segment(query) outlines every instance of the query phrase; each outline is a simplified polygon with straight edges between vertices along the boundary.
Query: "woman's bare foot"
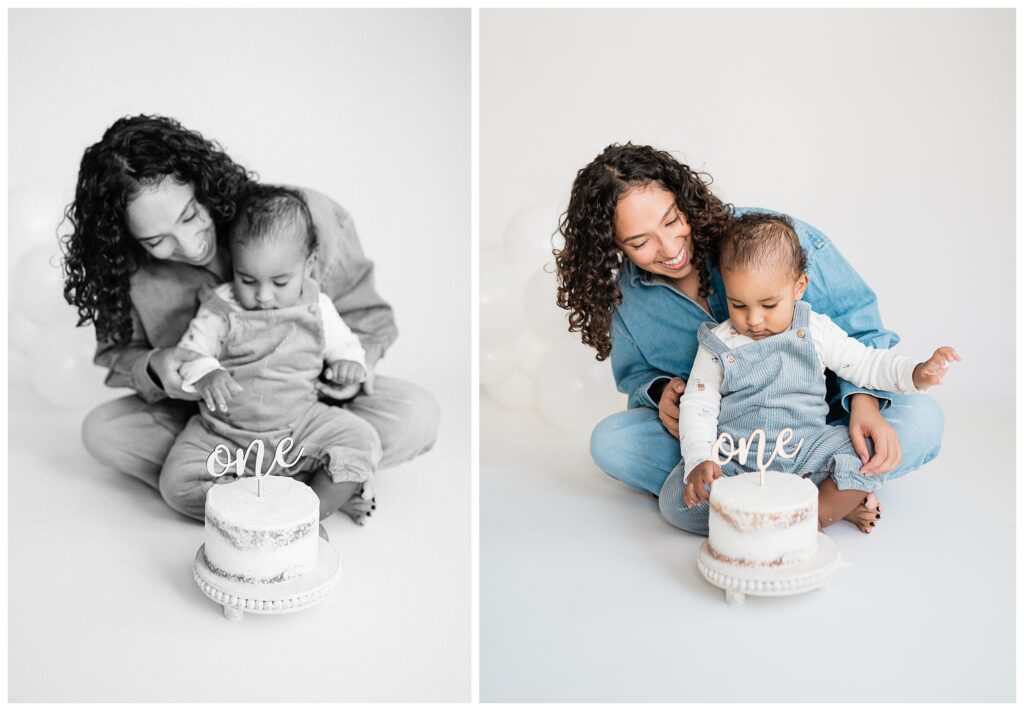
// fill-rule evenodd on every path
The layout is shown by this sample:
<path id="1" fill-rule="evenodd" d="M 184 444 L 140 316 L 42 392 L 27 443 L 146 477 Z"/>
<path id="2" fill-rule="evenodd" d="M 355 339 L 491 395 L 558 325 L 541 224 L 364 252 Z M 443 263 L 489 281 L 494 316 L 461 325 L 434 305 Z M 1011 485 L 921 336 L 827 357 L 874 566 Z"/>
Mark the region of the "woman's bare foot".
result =
<path id="1" fill-rule="evenodd" d="M 372 517 L 372 513 L 376 508 L 375 499 L 375 493 L 370 482 L 365 482 L 360 488 L 356 490 L 348 500 L 337 509 L 347 515 L 351 520 L 359 525 L 365 525 L 365 518 Z"/>
<path id="2" fill-rule="evenodd" d="M 859 509 L 865 507 L 869 498 L 874 496 L 861 490 L 851 489 L 839 491 L 832 478 L 826 478 L 819 488 L 818 513 L 820 531 L 842 519 L 847 518 Z M 877 498 L 873 498 L 875 505 L 877 505 Z M 854 523 L 859 523 L 859 515 Z"/>
<path id="3" fill-rule="evenodd" d="M 844 518 L 852 523 L 865 533 L 871 533 L 875 528 L 881 517 L 882 511 L 882 507 L 880 502 L 874 493 L 869 493 L 865 499 L 859 504 L 848 514 Z"/>

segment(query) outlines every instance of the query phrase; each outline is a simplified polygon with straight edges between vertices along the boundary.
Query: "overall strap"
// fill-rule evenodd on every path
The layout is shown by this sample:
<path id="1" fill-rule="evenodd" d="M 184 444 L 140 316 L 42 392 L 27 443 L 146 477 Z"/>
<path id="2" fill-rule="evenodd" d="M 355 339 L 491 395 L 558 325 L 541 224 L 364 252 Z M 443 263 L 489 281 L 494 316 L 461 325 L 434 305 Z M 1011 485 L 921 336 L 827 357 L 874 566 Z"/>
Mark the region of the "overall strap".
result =
<path id="1" fill-rule="evenodd" d="M 805 301 L 801 300 L 795 303 L 794 308 L 794 315 L 792 329 L 807 329 L 809 325 L 809 318 L 811 311 L 810 304 Z"/>
<path id="2" fill-rule="evenodd" d="M 699 343 L 709 350 L 716 356 L 720 356 L 730 349 L 712 330 L 719 325 L 711 322 L 705 322 L 700 325 L 697 336 Z"/>

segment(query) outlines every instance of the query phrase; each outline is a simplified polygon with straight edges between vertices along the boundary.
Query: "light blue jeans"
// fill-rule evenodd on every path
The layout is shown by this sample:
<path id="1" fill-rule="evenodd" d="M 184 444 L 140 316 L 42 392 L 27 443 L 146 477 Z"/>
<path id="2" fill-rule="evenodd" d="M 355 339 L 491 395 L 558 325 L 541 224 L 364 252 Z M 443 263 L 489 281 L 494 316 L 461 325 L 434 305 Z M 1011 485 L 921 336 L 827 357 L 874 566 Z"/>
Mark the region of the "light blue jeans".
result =
<path id="1" fill-rule="evenodd" d="M 83 422 L 82 437 L 87 450 L 103 464 L 141 480 L 155 489 L 160 489 L 159 477 L 165 461 L 175 440 L 198 409 L 196 402 L 169 399 L 147 404 L 135 394 L 102 404 L 89 413 Z M 345 409 L 370 423 L 378 433 L 383 454 L 377 468 L 383 469 L 411 459 L 429 450 L 435 442 L 439 421 L 438 405 L 432 395 L 415 384 L 397 378 L 379 375 L 375 379 L 375 395 L 358 397 L 343 405 Z"/>
<path id="2" fill-rule="evenodd" d="M 663 426 L 654 408 L 638 407 L 614 414 L 601 421 L 594 429 L 590 443 L 591 454 L 598 467 L 608 475 L 637 490 L 658 495 L 670 473 L 680 461 L 680 443 Z M 923 466 L 939 455 L 944 424 L 942 411 L 934 400 L 923 394 L 894 395 L 890 406 L 881 413 L 895 429 L 902 449 L 902 461 L 899 467 L 891 472 L 880 476 L 882 482 L 902 476 Z M 848 416 L 829 424 L 849 424 Z"/>

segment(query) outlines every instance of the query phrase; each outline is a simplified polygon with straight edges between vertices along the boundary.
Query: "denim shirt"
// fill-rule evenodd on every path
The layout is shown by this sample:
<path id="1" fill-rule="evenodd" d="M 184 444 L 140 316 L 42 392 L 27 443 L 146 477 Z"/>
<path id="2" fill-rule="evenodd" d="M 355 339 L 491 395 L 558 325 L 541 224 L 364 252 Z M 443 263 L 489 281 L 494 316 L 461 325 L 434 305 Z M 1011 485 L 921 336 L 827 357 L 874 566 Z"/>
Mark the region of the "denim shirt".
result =
<path id="1" fill-rule="evenodd" d="M 657 407 L 649 392 L 652 386 L 673 376 L 688 380 L 698 346 L 697 333 L 702 322 L 720 323 L 729 317 L 720 271 L 709 263 L 711 292 L 707 297 L 710 314 L 665 278 L 648 272 L 626 259 L 618 277 L 623 301 L 613 308 L 611 332 L 612 344 L 611 356 L 612 368 L 618 389 L 628 396 L 628 407 Z M 794 226 L 807 256 L 807 271 L 810 281 L 802 300 L 807 301 L 815 311 L 826 315 L 851 336 L 873 348 L 886 349 L 898 344 L 899 336 L 882 325 L 875 294 L 847 262 L 827 237 L 810 225 L 793 218 Z M 841 379 L 838 383 L 841 406 L 849 413 L 851 395 L 863 392 L 878 398 L 882 410 L 890 404 L 893 393 L 861 388 Z M 737 216 L 750 212 L 780 213 L 760 208 L 734 208 Z"/>
<path id="2" fill-rule="evenodd" d="M 148 260 L 132 275 L 130 289 L 133 330 L 130 342 L 121 345 L 105 342 L 98 343 L 94 363 L 109 370 L 105 383 L 110 386 L 131 388 L 147 403 L 167 397 L 165 392 L 148 373 L 149 358 L 156 349 L 177 346 L 198 309 L 200 289 L 205 286 L 213 287 L 231 278 L 231 274 L 218 274 L 216 261 L 207 267 L 199 267 L 169 260 Z M 306 199 L 320 240 L 312 276 L 331 299 L 345 322 L 360 339 L 369 363 L 375 363 L 398 336 L 391 307 L 374 291 L 373 264 L 363 253 L 354 225 L 348 213 L 330 198 L 309 189 L 300 189 Z M 222 242 L 217 249 L 227 249 Z"/>

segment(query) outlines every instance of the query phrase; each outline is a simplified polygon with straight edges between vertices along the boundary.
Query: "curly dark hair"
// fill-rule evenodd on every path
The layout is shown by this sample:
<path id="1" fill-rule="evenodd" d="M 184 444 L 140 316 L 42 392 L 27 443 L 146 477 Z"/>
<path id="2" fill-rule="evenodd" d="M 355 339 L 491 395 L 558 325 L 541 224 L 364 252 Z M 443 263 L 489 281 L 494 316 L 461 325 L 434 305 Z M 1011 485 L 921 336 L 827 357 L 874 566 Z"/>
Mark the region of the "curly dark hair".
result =
<path id="1" fill-rule="evenodd" d="M 141 115 L 121 118 L 106 130 L 101 140 L 86 149 L 81 162 L 74 200 L 64 212 L 74 232 L 62 235 L 65 300 L 78 308 L 78 327 L 93 322 L 98 340 L 124 344 L 132 335 L 130 276 L 151 258 L 131 234 L 126 223 L 126 206 L 143 188 L 159 184 L 166 177 L 192 185 L 197 200 L 210 212 L 220 240 L 224 225 L 234 217 L 237 200 L 256 177 L 225 154 L 219 144 L 205 139 L 200 133 L 183 128 L 179 122 L 168 117 Z"/>
<path id="2" fill-rule="evenodd" d="M 668 153 L 650 147 L 627 143 L 610 145 L 590 163 L 578 172 L 572 188 L 569 204 L 558 228 L 564 239 L 564 249 L 554 251 L 558 280 L 557 305 L 569 311 L 570 331 L 581 333 L 583 343 L 597 349 L 597 360 L 605 360 L 611 353 L 611 326 L 612 307 L 622 301 L 618 283 L 619 271 L 625 257 L 615 241 L 614 220 L 617 203 L 631 189 L 656 185 L 674 194 L 677 204 L 692 228 L 692 261 L 699 273 L 699 293 L 705 297 L 711 289 L 706 257 L 713 252 L 731 219 L 732 205 L 723 202 L 710 192 L 711 177 L 706 180 Z"/>
<path id="3" fill-rule="evenodd" d="M 282 238 L 282 230 L 286 233 L 291 227 L 304 236 L 305 256 L 315 253 L 319 243 L 318 232 L 305 197 L 297 190 L 282 186 L 255 183 L 250 186 L 239 205 L 236 219 L 231 228 L 230 240 L 232 244 L 251 245 L 273 242 Z"/>
<path id="4" fill-rule="evenodd" d="M 721 239 L 717 253 L 717 264 L 722 271 L 734 271 L 741 272 L 753 269 L 764 271 L 778 270 L 796 276 L 805 273 L 807 268 L 807 258 L 791 219 L 788 215 L 756 212 L 750 212 L 734 219 L 726 233 Z"/>

